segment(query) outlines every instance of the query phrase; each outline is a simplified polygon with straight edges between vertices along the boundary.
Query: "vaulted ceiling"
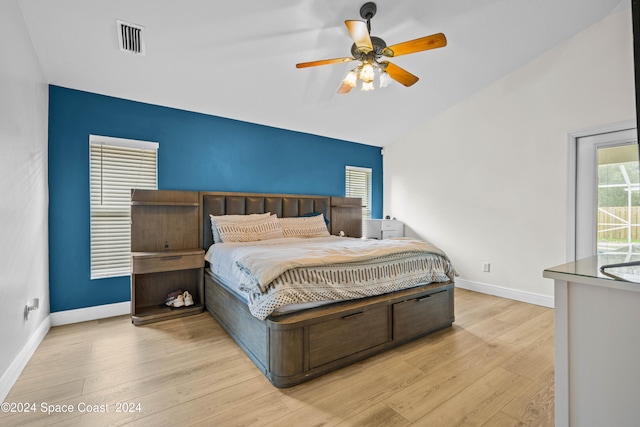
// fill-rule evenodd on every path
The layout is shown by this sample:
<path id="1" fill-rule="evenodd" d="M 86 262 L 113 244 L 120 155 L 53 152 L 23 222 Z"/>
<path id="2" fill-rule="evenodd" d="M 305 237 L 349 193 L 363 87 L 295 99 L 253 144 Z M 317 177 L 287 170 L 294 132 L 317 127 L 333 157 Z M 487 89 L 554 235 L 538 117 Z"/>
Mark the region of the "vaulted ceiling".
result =
<path id="1" fill-rule="evenodd" d="M 367 93 L 355 89 L 343 96 L 336 93 L 346 73 L 355 66 L 350 62 L 297 70 L 296 63 L 350 55 L 351 39 L 343 21 L 360 18 L 359 12 L 364 0 L 248 0 L 242 1 L 184 0 L 18 0 L 44 73 L 50 84 L 366 144 L 384 146 L 558 44 L 609 15 L 629 8 L 631 0 L 377 0 L 377 13 L 371 21 L 371 34 L 383 38 L 389 45 L 440 32 L 447 36 L 447 47 L 398 57 L 391 61 L 421 78 L 416 84 L 408 88 L 396 83 Z M 117 19 L 144 27 L 145 56 L 120 51 L 116 27 Z"/>

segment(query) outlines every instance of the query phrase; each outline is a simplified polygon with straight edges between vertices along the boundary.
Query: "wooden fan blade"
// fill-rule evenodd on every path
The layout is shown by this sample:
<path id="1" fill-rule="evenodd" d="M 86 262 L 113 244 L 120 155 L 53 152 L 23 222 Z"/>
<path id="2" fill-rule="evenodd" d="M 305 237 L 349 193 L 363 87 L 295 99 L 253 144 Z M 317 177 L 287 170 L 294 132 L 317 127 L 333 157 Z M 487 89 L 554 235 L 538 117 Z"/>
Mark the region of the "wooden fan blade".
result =
<path id="1" fill-rule="evenodd" d="M 389 57 L 396 57 L 402 55 L 438 48 L 446 46 L 447 42 L 445 35 L 442 33 L 439 33 L 405 42 L 386 47 L 383 51 L 382 54 Z"/>
<path id="2" fill-rule="evenodd" d="M 354 60 L 354 58 L 352 57 L 345 57 L 341 58 L 338 58 L 330 59 L 300 63 L 296 64 L 296 68 L 304 68 L 316 66 L 325 65 L 344 62 L 349 62 Z"/>
<path id="3" fill-rule="evenodd" d="M 416 83 L 419 79 L 418 77 L 412 74 L 400 67 L 390 62 L 386 62 L 386 67 L 385 69 L 391 78 L 408 87 Z"/>
<path id="4" fill-rule="evenodd" d="M 340 87 L 337 92 L 339 94 L 345 94 L 349 92 L 353 88 L 349 84 L 343 83 Z"/>
<path id="5" fill-rule="evenodd" d="M 367 26 L 367 22 L 356 20 L 346 20 L 345 23 L 350 34 L 355 43 L 357 48 L 362 52 L 367 53 L 373 51 L 373 47 L 372 43 Z"/>

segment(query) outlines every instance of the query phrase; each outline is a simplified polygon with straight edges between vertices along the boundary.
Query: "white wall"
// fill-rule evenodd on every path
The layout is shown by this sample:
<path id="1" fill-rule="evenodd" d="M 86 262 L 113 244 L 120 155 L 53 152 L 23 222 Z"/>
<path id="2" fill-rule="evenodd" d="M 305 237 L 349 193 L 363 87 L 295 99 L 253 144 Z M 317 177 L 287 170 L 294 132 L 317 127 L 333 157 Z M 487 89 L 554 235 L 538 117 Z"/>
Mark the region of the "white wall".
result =
<path id="1" fill-rule="evenodd" d="M 405 221 L 408 232 L 434 242 L 448 253 L 460 273 L 459 283 L 464 287 L 470 284 L 488 284 L 523 295 L 542 296 L 550 301 L 553 294 L 553 282 L 542 278 L 543 269 L 566 262 L 568 150 L 568 132 L 635 119 L 631 17 L 630 10 L 607 18 L 537 58 L 437 117 L 423 124 L 417 130 L 384 148 L 384 213 Z M 485 274 L 481 269 L 483 261 L 491 262 L 491 271 Z"/>
<path id="2" fill-rule="evenodd" d="M 0 4 L 0 223 L 0 338 L 0 401 L 3 400 L 32 351 L 46 332 L 49 312 L 48 267 L 48 242 L 47 209 L 48 205 L 47 158 L 48 88 L 38 62 L 18 4 L 17 0 L 2 0 Z M 40 310 L 32 311 L 28 321 L 24 320 L 24 305 L 35 297 L 40 298 Z"/>

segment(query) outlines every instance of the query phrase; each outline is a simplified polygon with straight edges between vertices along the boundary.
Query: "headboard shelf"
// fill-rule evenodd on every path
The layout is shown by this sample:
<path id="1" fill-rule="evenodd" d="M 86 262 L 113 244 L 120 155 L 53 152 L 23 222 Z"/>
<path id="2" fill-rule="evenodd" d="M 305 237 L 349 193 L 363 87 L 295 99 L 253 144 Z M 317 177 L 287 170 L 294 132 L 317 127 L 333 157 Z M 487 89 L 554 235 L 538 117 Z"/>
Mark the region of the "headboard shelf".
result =
<path id="1" fill-rule="evenodd" d="M 138 252 L 191 249 L 200 247 L 199 228 L 198 222 L 199 210 L 198 192 L 171 190 L 149 190 L 133 189 L 131 196 L 131 252 Z"/>
<path id="2" fill-rule="evenodd" d="M 339 234 L 341 230 L 348 237 L 362 237 L 362 198 L 340 197 L 333 196 L 331 199 L 331 208 L 333 227 L 333 234 Z"/>

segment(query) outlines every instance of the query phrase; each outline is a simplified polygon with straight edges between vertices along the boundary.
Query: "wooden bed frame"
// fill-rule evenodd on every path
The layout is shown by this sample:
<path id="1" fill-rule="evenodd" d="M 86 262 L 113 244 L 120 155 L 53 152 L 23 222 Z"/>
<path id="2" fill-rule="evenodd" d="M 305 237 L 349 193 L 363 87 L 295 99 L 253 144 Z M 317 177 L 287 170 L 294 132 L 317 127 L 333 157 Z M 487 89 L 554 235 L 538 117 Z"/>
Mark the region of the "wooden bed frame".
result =
<path id="1" fill-rule="evenodd" d="M 263 321 L 251 315 L 247 305 L 219 283 L 208 271 L 205 275 L 205 302 L 206 308 L 272 383 L 278 387 L 289 387 L 415 339 L 451 325 L 454 320 L 454 286 L 452 281 L 424 285 L 383 295 L 327 305 L 287 314 L 273 315 Z M 322 212 L 330 220 L 329 231 L 334 234 L 344 231 L 347 236 L 361 237 L 361 200 L 341 197 L 238 193 L 200 192 L 200 222 L 203 246 L 205 251 L 213 242 L 209 215 L 244 214 L 271 212 L 281 217 L 298 216 L 314 212 Z"/>

